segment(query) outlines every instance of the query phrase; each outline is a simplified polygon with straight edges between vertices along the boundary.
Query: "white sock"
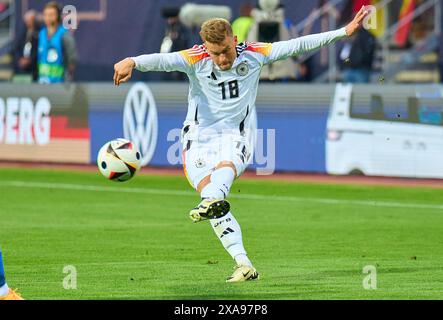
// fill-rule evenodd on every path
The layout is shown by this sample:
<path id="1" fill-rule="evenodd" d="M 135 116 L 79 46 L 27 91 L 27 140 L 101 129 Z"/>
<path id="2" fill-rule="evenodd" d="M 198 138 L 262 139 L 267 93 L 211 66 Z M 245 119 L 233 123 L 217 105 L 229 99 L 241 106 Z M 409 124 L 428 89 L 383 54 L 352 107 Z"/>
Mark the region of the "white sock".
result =
<path id="1" fill-rule="evenodd" d="M 246 254 L 241 253 L 241 254 L 236 255 L 234 258 L 238 266 L 239 265 L 244 265 L 251 266 L 252 268 L 252 263 L 249 259 Z"/>
<path id="2" fill-rule="evenodd" d="M 235 177 L 235 174 L 233 169 L 229 167 L 223 167 L 213 171 L 210 178 L 210 183 L 203 188 L 201 192 L 201 198 L 207 198 L 224 199 L 228 196 L 230 189 Z"/>
<path id="3" fill-rule="evenodd" d="M 210 222 L 216 235 L 220 240 L 227 251 L 236 262 L 238 264 L 253 266 L 248 257 L 243 245 L 241 229 L 237 221 L 230 211 L 229 213 L 222 217 L 217 219 L 211 219 Z M 235 173 L 233 169 L 229 167 L 223 167 L 213 171 L 210 179 L 210 183 L 203 188 L 201 192 L 201 197 L 204 198 L 225 199 L 228 195 L 233 182 L 235 178 Z"/>
<path id="4" fill-rule="evenodd" d="M 211 219 L 210 222 L 212 226 L 215 233 L 222 243 L 222 244 L 227 251 L 236 262 L 238 264 L 253 266 L 248 257 L 243 245 L 241 229 L 237 221 L 234 217 L 231 212 L 230 212 L 223 217 L 216 219 Z"/>
<path id="5" fill-rule="evenodd" d="M 0 288 L 0 297 L 6 296 L 9 292 L 9 288 L 6 283 L 1 287 Z"/>

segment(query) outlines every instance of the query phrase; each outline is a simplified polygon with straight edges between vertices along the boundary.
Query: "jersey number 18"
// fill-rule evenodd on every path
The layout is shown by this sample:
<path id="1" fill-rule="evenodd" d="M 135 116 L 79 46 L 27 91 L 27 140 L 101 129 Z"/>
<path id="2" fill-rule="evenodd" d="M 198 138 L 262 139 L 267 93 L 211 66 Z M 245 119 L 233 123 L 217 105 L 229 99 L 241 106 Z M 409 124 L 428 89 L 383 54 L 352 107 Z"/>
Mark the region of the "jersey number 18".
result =
<path id="1" fill-rule="evenodd" d="M 237 80 L 233 80 L 228 82 L 227 81 L 227 85 L 229 92 L 229 98 L 237 98 L 239 95 L 238 81 Z M 223 82 L 217 85 L 222 88 L 222 98 L 223 100 L 227 99 L 226 93 L 226 82 Z"/>

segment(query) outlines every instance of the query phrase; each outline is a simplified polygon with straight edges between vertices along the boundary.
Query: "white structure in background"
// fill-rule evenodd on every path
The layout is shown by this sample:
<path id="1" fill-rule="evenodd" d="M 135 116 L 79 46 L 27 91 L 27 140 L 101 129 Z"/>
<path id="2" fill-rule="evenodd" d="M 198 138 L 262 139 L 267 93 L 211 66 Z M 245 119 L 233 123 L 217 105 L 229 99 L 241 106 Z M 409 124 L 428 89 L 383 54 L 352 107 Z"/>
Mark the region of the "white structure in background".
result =
<path id="1" fill-rule="evenodd" d="M 199 29 L 204 22 L 212 18 L 223 18 L 230 21 L 232 16 L 231 8 L 229 6 L 215 5 L 204 5 L 192 3 L 187 3 L 182 6 L 180 10 L 179 17 L 180 21 L 186 26 L 190 28 L 197 28 Z"/>
<path id="2" fill-rule="evenodd" d="M 361 173 L 367 175 L 430 178 L 443 178 L 443 89 L 435 96 L 424 95 L 417 91 L 411 92 L 411 96 L 405 98 L 406 107 L 408 114 L 405 118 L 398 113 L 398 120 L 387 114 L 381 95 L 371 94 L 369 113 L 359 114 L 353 112 L 353 87 L 349 84 L 337 84 L 335 94 L 329 114 L 327 124 L 326 153 L 326 169 L 328 173 L 341 175 Z"/>
<path id="3" fill-rule="evenodd" d="M 281 1 L 277 0 L 259 0 L 259 8 L 254 8 L 251 13 L 254 21 L 249 32 L 247 39 L 248 41 L 257 42 L 275 42 L 292 39 L 285 25 L 285 13 L 283 8 L 279 7 Z M 260 79 L 271 80 L 290 78 L 292 79 L 296 77 L 296 63 L 291 59 L 285 59 L 270 64 L 263 67 L 261 72 Z"/>

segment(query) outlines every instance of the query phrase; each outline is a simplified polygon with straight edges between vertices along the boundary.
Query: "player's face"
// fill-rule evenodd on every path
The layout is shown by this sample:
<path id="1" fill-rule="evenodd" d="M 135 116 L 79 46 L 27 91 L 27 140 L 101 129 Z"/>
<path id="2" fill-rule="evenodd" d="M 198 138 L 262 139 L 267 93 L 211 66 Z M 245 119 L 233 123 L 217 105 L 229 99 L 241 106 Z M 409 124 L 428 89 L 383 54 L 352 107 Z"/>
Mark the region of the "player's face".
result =
<path id="1" fill-rule="evenodd" d="M 236 58 L 237 54 L 236 48 L 237 42 L 237 36 L 233 36 L 235 37 L 227 36 L 223 42 L 219 43 L 215 43 L 205 42 L 206 49 L 210 56 L 214 62 L 220 69 L 225 71 L 231 69 L 232 66 Z"/>
<path id="2" fill-rule="evenodd" d="M 44 23 L 46 26 L 55 26 L 58 22 L 58 14 L 56 9 L 54 8 L 46 8 L 43 13 L 43 17 Z"/>

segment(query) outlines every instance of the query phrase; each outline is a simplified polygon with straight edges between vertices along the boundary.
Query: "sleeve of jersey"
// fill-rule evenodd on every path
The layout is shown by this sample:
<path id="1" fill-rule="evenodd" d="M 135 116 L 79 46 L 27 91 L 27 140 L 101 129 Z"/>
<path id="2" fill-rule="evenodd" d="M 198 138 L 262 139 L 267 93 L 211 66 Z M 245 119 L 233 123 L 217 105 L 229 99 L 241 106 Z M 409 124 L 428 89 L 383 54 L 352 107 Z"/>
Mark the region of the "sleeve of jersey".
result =
<path id="1" fill-rule="evenodd" d="M 288 57 L 300 55 L 310 52 L 327 45 L 332 44 L 341 39 L 347 37 L 346 29 L 344 27 L 337 30 L 321 33 L 309 35 L 285 41 L 281 41 L 272 43 L 271 48 L 269 55 L 265 57 L 264 65 L 272 62 L 288 58 Z"/>
<path id="2" fill-rule="evenodd" d="M 192 68 L 188 61 L 184 58 L 180 52 L 173 52 L 171 53 L 163 53 L 147 54 L 130 58 L 134 60 L 136 69 L 143 72 L 154 71 L 163 71 L 168 72 L 177 71 L 187 73 L 191 72 Z"/>

